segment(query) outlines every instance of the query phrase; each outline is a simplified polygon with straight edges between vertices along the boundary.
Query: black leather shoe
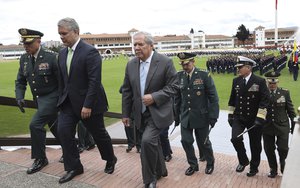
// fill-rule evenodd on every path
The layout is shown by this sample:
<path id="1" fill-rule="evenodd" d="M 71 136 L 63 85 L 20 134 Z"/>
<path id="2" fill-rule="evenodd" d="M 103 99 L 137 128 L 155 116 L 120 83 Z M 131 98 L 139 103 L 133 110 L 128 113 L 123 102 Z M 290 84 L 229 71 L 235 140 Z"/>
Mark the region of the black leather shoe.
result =
<path id="1" fill-rule="evenodd" d="M 64 160 L 62 155 L 61 158 L 59 160 L 60 163 L 64 163 Z"/>
<path id="2" fill-rule="evenodd" d="M 114 155 L 114 157 L 113 161 L 107 161 L 104 171 L 104 172 L 108 174 L 112 174 L 113 173 L 115 168 L 115 164 L 117 163 L 117 159 Z"/>
<path id="3" fill-rule="evenodd" d="M 238 166 L 236 168 L 236 172 L 243 172 L 245 168 L 248 164 L 246 165 L 238 164 Z"/>
<path id="4" fill-rule="evenodd" d="M 95 148 L 95 144 L 93 144 L 88 146 L 87 145 L 86 150 L 90 151 L 88 150 L 91 150 Z"/>
<path id="5" fill-rule="evenodd" d="M 70 171 L 69 171 L 63 176 L 59 179 L 59 183 L 62 183 L 60 184 L 67 182 L 71 180 L 76 176 L 82 174 L 83 174 L 84 171 L 82 165 L 80 168 Z"/>
<path id="6" fill-rule="evenodd" d="M 214 165 L 207 165 L 205 170 L 205 174 L 212 174 L 214 170 Z"/>
<path id="7" fill-rule="evenodd" d="M 134 146 L 128 146 L 128 148 L 126 150 L 127 153 L 131 151 L 133 147 Z"/>
<path id="8" fill-rule="evenodd" d="M 172 155 L 170 155 L 172 154 L 168 155 L 165 157 L 165 161 L 168 162 L 172 159 Z"/>
<path id="9" fill-rule="evenodd" d="M 274 178 L 278 175 L 277 170 L 275 170 L 271 169 L 268 175 L 269 178 Z"/>
<path id="10" fill-rule="evenodd" d="M 204 156 L 203 156 L 199 158 L 199 161 L 203 162 L 206 161 Z"/>
<path id="11" fill-rule="evenodd" d="M 48 161 L 46 157 L 45 159 L 35 159 L 31 167 L 27 169 L 27 174 L 32 174 L 39 171 L 44 167 L 47 165 L 48 165 Z"/>
<path id="12" fill-rule="evenodd" d="M 78 152 L 81 153 L 85 150 L 85 148 L 80 146 L 79 148 L 78 146 Z"/>
<path id="13" fill-rule="evenodd" d="M 199 171 L 198 165 L 197 167 L 191 167 L 191 166 L 185 171 L 185 175 L 190 176 L 193 174 L 194 174 L 195 171 Z"/>
<path id="14" fill-rule="evenodd" d="M 256 169 L 250 169 L 250 170 L 247 174 L 248 177 L 252 177 L 256 175 L 258 172 L 258 170 Z"/>
<path id="15" fill-rule="evenodd" d="M 137 149 L 137 153 L 140 153 L 141 152 L 141 148 L 139 147 L 135 148 Z"/>

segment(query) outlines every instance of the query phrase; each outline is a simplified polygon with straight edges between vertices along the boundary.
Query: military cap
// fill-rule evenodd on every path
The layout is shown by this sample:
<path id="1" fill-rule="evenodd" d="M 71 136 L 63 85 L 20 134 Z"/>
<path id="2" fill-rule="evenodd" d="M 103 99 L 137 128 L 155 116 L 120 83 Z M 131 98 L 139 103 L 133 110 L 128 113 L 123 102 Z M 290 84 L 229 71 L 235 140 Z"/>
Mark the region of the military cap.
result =
<path id="1" fill-rule="evenodd" d="M 184 65 L 186 64 L 191 60 L 193 60 L 196 55 L 197 54 L 185 52 L 181 52 L 177 54 L 177 56 L 180 60 L 180 65 Z"/>
<path id="2" fill-rule="evenodd" d="M 237 63 L 235 66 L 236 67 L 240 67 L 246 65 L 252 66 L 252 67 L 256 65 L 256 62 L 249 58 L 242 56 L 238 56 Z"/>
<path id="3" fill-rule="evenodd" d="M 38 31 L 25 28 L 21 28 L 17 31 L 20 33 L 21 37 L 21 42 L 25 44 L 32 43 L 35 39 L 40 38 L 44 35 L 44 34 Z"/>
<path id="4" fill-rule="evenodd" d="M 277 83 L 279 81 L 278 78 L 281 74 L 278 72 L 272 71 L 270 72 L 269 72 L 264 75 L 269 83 Z"/>

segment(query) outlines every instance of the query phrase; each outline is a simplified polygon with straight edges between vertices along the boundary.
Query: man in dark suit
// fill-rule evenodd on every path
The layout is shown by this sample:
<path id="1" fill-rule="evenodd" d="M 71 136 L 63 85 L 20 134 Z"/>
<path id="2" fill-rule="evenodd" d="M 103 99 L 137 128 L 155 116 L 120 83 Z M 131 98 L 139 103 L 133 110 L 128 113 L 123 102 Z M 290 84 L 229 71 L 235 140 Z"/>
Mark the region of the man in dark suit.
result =
<path id="1" fill-rule="evenodd" d="M 129 61 L 127 65 L 125 75 L 122 92 L 122 112 L 123 116 L 122 120 L 125 126 L 129 126 L 130 115 L 133 107 L 135 111 L 134 116 L 134 124 L 143 132 L 141 142 L 141 158 L 143 181 L 146 187 L 156 187 L 156 181 L 162 176 L 167 176 L 167 171 L 160 143 L 159 135 L 162 130 L 172 124 L 173 120 L 172 96 L 175 94 L 177 86 L 176 79 L 176 71 L 171 59 L 164 55 L 155 52 L 153 45 L 154 43 L 153 38 L 149 33 L 143 32 L 138 32 L 133 37 L 134 48 L 136 57 Z"/>
<path id="2" fill-rule="evenodd" d="M 292 132 L 295 125 L 294 119 L 296 116 L 290 95 L 289 91 L 287 89 L 279 88 L 278 85 L 280 73 L 274 72 L 273 71 L 265 74 L 267 81 L 268 87 L 270 91 L 270 103 L 267 110 L 267 115 L 266 122 L 263 128 L 264 149 L 268 159 L 270 170 L 268 177 L 275 178 L 277 175 L 278 166 L 275 151 L 276 145 L 279 156 L 280 165 L 281 173 L 283 173 L 285 165 L 285 160 L 287 156 L 289 148 L 288 146 L 289 138 L 289 132 Z M 291 128 L 289 122 L 289 118 L 291 122 Z"/>
<path id="3" fill-rule="evenodd" d="M 20 65 L 15 84 L 15 93 L 17 102 L 22 112 L 24 113 L 24 99 L 27 83 L 29 84 L 33 97 L 33 99 L 37 106 L 37 111 L 34 115 L 30 123 L 31 147 L 31 158 L 35 159 L 33 164 L 27 171 L 28 175 L 34 173 L 40 170 L 49 163 L 48 162 L 45 151 L 46 130 L 44 128 L 47 123 L 50 129 L 50 130 L 57 139 L 57 116 L 58 110 L 56 106 L 58 99 L 58 73 L 56 53 L 48 51 L 41 47 L 41 38 L 44 33 L 30 29 L 22 28 L 18 31 L 21 35 L 21 42 L 23 43 L 26 53 L 21 56 L 20 61 Z"/>
<path id="4" fill-rule="evenodd" d="M 60 178 L 59 183 L 63 183 L 69 181 L 75 177 L 75 176 L 83 173 L 83 167 L 80 161 L 79 153 L 76 144 L 75 138 L 76 126 L 79 121 L 82 120 L 83 124 L 92 135 L 96 143 L 102 159 L 107 161 L 104 172 L 109 174 L 113 173 L 117 159 L 114 154 L 111 139 L 104 126 L 103 113 L 107 111 L 108 105 L 105 92 L 101 82 L 101 71 L 102 65 L 101 58 L 98 51 L 92 46 L 86 43 L 79 38 L 79 27 L 76 21 L 71 18 L 64 18 L 58 22 L 58 32 L 62 41 L 66 47 L 60 51 L 58 64 L 59 72 L 59 97 L 58 106 L 60 110 L 60 113 L 58 117 L 58 130 L 63 151 L 64 163 L 64 167 L 67 172 L 64 176 Z"/>
<path id="5" fill-rule="evenodd" d="M 263 124 L 265 120 L 267 111 L 267 107 L 269 103 L 269 92 L 266 83 L 265 79 L 257 76 L 252 73 L 252 67 L 256 65 L 256 62 L 251 59 L 242 56 L 238 56 L 238 61 L 236 66 L 238 70 L 239 77 L 233 79 L 233 82 L 229 102 L 229 107 L 228 122 L 232 128 L 232 132 L 231 141 L 234 147 L 237 152 L 239 163 L 236 168 L 236 172 L 243 172 L 245 168 L 249 163 L 244 144 L 242 135 L 240 135 L 246 128 L 249 129 L 254 126 L 248 133 L 250 142 L 251 157 L 250 166 L 250 170 L 247 174 L 248 178 L 254 176 L 258 173 L 258 167 L 260 163 L 262 147 L 261 141 Z"/>
<path id="6" fill-rule="evenodd" d="M 196 171 L 199 171 L 198 163 L 193 146 L 194 141 L 193 132 L 195 132 L 195 136 L 207 162 L 205 170 L 205 174 L 212 174 L 214 167 L 214 159 L 212 146 L 209 140 L 205 141 L 208 136 L 209 130 L 209 126 L 214 127 L 215 124 L 219 116 L 219 101 L 216 89 L 213 81 L 208 72 L 202 71 L 195 67 L 195 62 L 194 58 L 197 54 L 183 52 L 178 54 L 179 59 L 183 69 L 183 71 L 178 72 L 179 87 L 180 89 L 175 99 L 175 107 L 176 121 L 175 125 L 179 125 L 178 121 L 180 121 L 181 127 L 181 142 L 186 154 L 188 163 L 190 165 L 185 172 L 185 175 L 190 176 Z"/>

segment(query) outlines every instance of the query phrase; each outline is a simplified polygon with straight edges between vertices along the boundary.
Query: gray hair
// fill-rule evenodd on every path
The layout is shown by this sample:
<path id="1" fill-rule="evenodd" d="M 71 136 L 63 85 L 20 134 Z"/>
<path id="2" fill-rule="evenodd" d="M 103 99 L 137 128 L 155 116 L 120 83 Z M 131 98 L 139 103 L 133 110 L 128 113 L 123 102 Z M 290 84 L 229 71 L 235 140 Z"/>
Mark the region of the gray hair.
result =
<path id="1" fill-rule="evenodd" d="M 69 30 L 78 31 L 79 34 L 79 26 L 75 19 L 67 17 L 62 19 L 58 22 L 58 26 L 65 27 L 69 29 Z"/>
<path id="2" fill-rule="evenodd" d="M 145 43 L 151 45 L 155 44 L 154 43 L 154 40 L 151 34 L 147 32 L 141 31 L 138 32 L 133 35 L 133 37 L 140 35 L 143 35 L 145 38 Z"/>

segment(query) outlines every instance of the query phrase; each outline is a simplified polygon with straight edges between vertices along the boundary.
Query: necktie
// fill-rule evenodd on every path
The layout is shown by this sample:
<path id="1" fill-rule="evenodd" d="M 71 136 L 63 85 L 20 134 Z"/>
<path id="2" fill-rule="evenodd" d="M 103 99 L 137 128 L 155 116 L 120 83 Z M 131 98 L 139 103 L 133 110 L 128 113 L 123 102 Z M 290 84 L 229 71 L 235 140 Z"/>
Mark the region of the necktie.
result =
<path id="1" fill-rule="evenodd" d="M 189 85 L 190 79 L 190 74 L 187 74 L 187 82 Z"/>
<path id="2" fill-rule="evenodd" d="M 67 72 L 69 75 L 69 72 L 72 60 L 73 54 L 73 49 L 72 48 L 68 48 L 67 63 Z"/>
<path id="3" fill-rule="evenodd" d="M 35 58 L 32 54 L 31 59 L 33 68 L 35 65 Z"/>
<path id="4" fill-rule="evenodd" d="M 141 62 L 140 67 L 140 83 L 141 93 L 141 97 L 145 96 L 144 95 L 145 85 L 147 74 L 146 66 L 146 62 Z M 146 110 L 146 107 L 142 102 L 142 112 L 143 114 Z"/>
<path id="5" fill-rule="evenodd" d="M 246 79 L 244 77 L 243 82 L 244 86 L 246 86 Z"/>

